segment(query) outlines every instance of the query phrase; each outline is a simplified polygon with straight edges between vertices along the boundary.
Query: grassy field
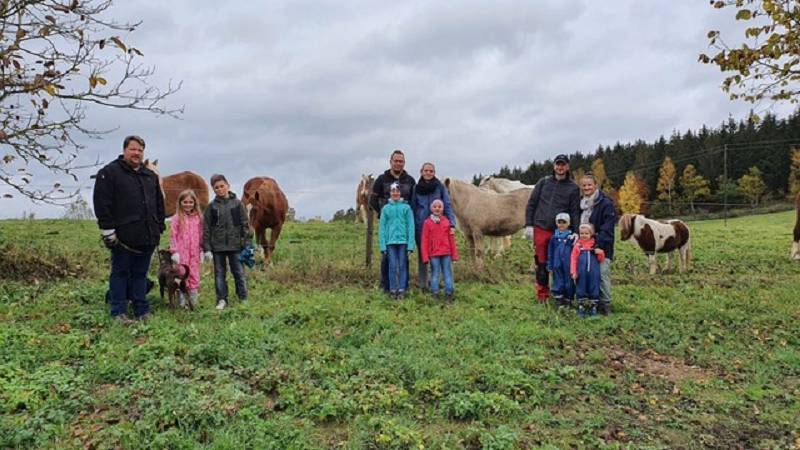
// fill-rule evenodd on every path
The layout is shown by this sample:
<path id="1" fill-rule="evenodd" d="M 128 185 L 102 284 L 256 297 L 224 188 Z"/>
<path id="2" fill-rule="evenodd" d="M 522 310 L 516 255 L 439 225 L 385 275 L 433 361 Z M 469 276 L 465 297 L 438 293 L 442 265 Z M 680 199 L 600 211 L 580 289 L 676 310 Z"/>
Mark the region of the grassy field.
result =
<path id="1" fill-rule="evenodd" d="M 456 304 L 444 308 L 416 290 L 402 303 L 388 302 L 377 289 L 377 268 L 363 269 L 363 227 L 350 224 L 292 224 L 285 228 L 271 270 L 248 272 L 251 302 L 219 312 L 213 309 L 213 279 L 205 272 L 199 312 L 171 311 L 153 294 L 154 319 L 126 328 L 111 322 L 103 299 L 108 259 L 93 222 L 49 221 L 0 221 L 0 448 L 142 448 L 365 449 L 738 448 L 800 449 L 800 264 L 788 260 L 794 213 L 790 212 L 717 221 L 692 222 L 694 264 L 689 274 L 646 275 L 645 257 L 629 243 L 618 243 L 613 269 L 614 314 L 585 320 L 534 304 L 527 243 L 516 238 L 511 253 L 480 268 L 465 260 L 456 265 Z"/>

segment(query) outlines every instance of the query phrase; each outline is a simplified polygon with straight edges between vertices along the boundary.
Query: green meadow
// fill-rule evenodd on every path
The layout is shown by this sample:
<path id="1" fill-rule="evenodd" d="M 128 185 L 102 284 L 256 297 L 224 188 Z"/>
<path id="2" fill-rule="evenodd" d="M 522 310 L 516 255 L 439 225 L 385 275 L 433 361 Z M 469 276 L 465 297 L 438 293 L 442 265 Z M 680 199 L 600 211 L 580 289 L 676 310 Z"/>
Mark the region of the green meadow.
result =
<path id="1" fill-rule="evenodd" d="M 284 229 L 271 268 L 248 270 L 250 301 L 220 312 L 214 309 L 213 278 L 205 265 L 199 311 L 171 310 L 151 291 L 152 321 L 124 327 L 110 321 L 104 299 L 109 259 L 94 222 L 51 220 L 0 221 L 0 448 L 123 449 L 555 449 L 559 448 L 644 449 L 691 448 L 800 449 L 800 263 L 789 259 L 794 211 L 718 221 L 692 221 L 693 257 L 690 272 L 648 275 L 645 257 L 632 243 L 618 241 L 613 270 L 614 307 L 611 316 L 586 319 L 534 303 L 528 242 L 516 237 L 510 252 L 478 266 L 466 257 L 455 265 L 456 302 L 444 307 L 414 287 L 404 302 L 389 302 L 377 288 L 378 267 L 364 269 L 364 225 L 291 222 Z"/>

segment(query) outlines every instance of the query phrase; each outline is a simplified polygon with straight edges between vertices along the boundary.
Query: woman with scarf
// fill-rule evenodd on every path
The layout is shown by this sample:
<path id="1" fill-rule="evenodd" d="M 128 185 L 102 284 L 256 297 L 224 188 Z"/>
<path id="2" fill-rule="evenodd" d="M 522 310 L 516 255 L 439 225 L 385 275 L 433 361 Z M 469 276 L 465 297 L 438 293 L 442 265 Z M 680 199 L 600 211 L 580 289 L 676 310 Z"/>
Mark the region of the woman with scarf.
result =
<path id="1" fill-rule="evenodd" d="M 600 264 L 600 275 L 601 279 L 598 311 L 605 316 L 610 312 L 611 296 L 611 286 L 610 267 L 614 254 L 615 227 L 617 219 L 613 201 L 599 189 L 597 179 L 591 172 L 587 172 L 580 180 L 582 195 L 580 203 L 581 213 L 581 224 L 588 223 L 594 227 L 596 233 L 595 240 L 597 248 L 602 249 L 605 254 L 605 258 Z"/>
<path id="2" fill-rule="evenodd" d="M 419 180 L 415 187 L 411 202 L 411 206 L 415 220 L 415 235 L 418 248 L 421 240 L 421 236 L 424 220 L 431 215 L 430 211 L 430 207 L 434 200 L 441 200 L 444 205 L 443 215 L 449 220 L 450 226 L 450 233 L 454 234 L 456 222 L 452 209 L 447 189 L 435 176 L 435 168 L 432 163 L 426 162 L 421 167 Z M 420 289 L 424 289 L 428 286 L 427 265 L 422 260 L 421 252 L 418 252 L 418 282 Z"/>

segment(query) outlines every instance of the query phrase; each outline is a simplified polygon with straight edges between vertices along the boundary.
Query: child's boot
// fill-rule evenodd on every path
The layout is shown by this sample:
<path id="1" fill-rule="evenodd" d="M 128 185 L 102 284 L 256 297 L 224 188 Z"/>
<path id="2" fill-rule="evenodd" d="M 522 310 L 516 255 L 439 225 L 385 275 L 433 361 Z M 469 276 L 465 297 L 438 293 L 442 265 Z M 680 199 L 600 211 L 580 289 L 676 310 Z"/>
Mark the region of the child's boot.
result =
<path id="1" fill-rule="evenodd" d="M 590 300 L 589 316 L 596 316 L 597 314 L 597 300 Z"/>
<path id="2" fill-rule="evenodd" d="M 189 292 L 189 304 L 191 309 L 193 310 L 197 308 L 198 304 L 198 292 L 195 290 Z"/>
<path id="3" fill-rule="evenodd" d="M 584 318 L 586 314 L 585 308 L 587 301 L 587 299 L 586 299 L 580 298 L 582 299 L 578 299 L 578 314 L 579 318 Z"/>
<path id="4" fill-rule="evenodd" d="M 187 304 L 186 301 L 187 301 L 186 297 L 184 293 L 179 291 L 178 293 L 179 305 L 182 308 L 187 308 Z"/>

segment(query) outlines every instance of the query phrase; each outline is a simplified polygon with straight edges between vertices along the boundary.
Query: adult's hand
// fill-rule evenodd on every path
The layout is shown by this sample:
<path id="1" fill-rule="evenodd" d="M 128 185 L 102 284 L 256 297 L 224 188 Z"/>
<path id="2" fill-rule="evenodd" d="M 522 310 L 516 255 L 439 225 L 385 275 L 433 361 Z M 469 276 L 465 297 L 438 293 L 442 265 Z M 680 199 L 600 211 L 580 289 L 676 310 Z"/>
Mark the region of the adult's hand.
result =
<path id="1" fill-rule="evenodd" d="M 527 226 L 526 228 L 525 226 L 524 235 L 525 239 L 530 240 L 534 239 L 533 238 L 533 227 L 531 226 Z"/>
<path id="2" fill-rule="evenodd" d="M 106 247 L 110 249 L 116 246 L 119 242 L 114 229 L 110 229 L 108 230 L 101 230 L 101 237 L 103 242 Z"/>
<path id="3" fill-rule="evenodd" d="M 208 262 L 212 261 L 213 259 L 213 253 L 209 251 L 205 251 L 203 255 L 205 261 Z"/>

